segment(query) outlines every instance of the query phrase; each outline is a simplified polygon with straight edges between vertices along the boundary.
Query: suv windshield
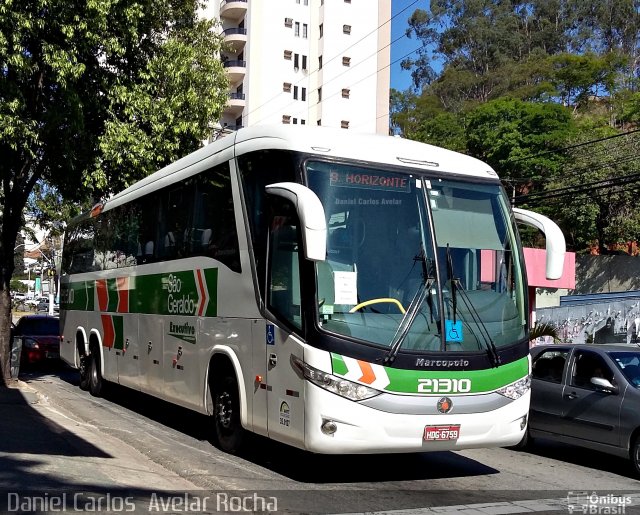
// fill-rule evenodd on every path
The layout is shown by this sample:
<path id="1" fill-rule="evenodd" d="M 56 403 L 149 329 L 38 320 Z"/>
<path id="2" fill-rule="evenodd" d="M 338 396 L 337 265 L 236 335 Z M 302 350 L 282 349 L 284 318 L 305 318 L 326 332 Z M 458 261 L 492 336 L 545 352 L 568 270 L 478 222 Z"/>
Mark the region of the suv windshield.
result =
<path id="1" fill-rule="evenodd" d="M 323 330 L 400 350 L 433 351 L 467 351 L 488 350 L 518 342 L 525 338 L 526 323 L 521 253 L 517 251 L 516 234 L 508 213 L 508 205 L 499 183 L 483 183 L 414 176 L 385 170 L 313 161 L 306 163 L 308 185 L 318 195 L 325 209 L 328 231 L 327 260 L 316 264 L 318 318 Z"/>

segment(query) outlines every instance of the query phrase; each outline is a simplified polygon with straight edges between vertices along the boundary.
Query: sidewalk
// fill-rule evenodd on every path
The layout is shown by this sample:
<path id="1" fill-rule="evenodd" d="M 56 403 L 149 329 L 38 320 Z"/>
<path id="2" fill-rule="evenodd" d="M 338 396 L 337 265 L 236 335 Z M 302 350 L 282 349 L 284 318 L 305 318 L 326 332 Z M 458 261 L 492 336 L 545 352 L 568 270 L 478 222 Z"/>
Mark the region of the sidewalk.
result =
<path id="1" fill-rule="evenodd" d="M 93 426 L 80 421 L 49 403 L 46 395 L 24 382 L 18 381 L 10 387 L 0 387 L 0 493 L 0 510 L 5 507 L 7 492 L 41 491 L 58 492 L 137 490 L 144 491 L 151 489 L 161 491 L 192 490 L 196 488 L 192 483 L 158 465 L 132 447 L 118 439 L 100 432 Z"/>

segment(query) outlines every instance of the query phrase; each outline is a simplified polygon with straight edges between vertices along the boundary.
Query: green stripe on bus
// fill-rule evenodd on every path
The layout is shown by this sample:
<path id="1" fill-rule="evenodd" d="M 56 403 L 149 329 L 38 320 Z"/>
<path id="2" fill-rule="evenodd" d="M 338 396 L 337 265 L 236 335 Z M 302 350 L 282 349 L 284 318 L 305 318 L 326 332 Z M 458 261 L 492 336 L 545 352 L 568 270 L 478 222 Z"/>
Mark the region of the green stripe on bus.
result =
<path id="1" fill-rule="evenodd" d="M 159 274 L 142 275 L 129 277 L 129 313 L 168 315 L 197 316 L 201 305 L 206 302 L 206 308 L 201 315 L 215 317 L 217 313 L 218 270 L 215 268 L 202 270 L 202 285 L 198 284 L 197 271 L 191 270 Z M 96 307 L 95 296 L 95 281 L 70 283 L 67 287 L 69 291 L 68 302 L 63 303 L 63 308 L 68 310 L 89 311 L 94 311 Z M 118 308 L 119 293 L 117 287 L 117 279 L 107 279 L 108 301 L 107 312 L 116 312 Z"/>
<path id="2" fill-rule="evenodd" d="M 339 375 L 344 375 L 348 373 L 348 369 L 345 363 L 342 356 L 337 354 L 331 353 L 333 373 Z"/>
<path id="3" fill-rule="evenodd" d="M 408 370 L 382 366 L 383 372 L 373 369 L 377 380 L 385 379 L 380 377 L 386 375 L 388 382 L 387 386 L 383 388 L 385 391 L 399 393 L 419 393 L 418 386 L 424 379 L 469 380 L 470 384 L 469 390 L 459 393 L 482 393 L 494 391 L 525 377 L 528 373 L 529 367 L 528 358 L 524 357 L 516 361 L 494 368 L 479 370 Z M 345 376 L 349 373 L 349 369 L 342 355 L 331 353 L 333 374 L 340 376 Z M 350 378 L 359 382 L 357 377 L 361 369 L 360 364 L 353 360 L 352 368 L 358 367 Z M 448 361 L 457 359 L 449 354 L 446 359 Z M 366 372 L 362 370 L 362 378 Z M 432 391 L 427 393 L 438 393 Z"/>
<path id="4" fill-rule="evenodd" d="M 124 347 L 124 339 L 123 316 L 112 316 L 114 331 L 114 348 L 122 350 Z"/>
<path id="5" fill-rule="evenodd" d="M 472 382 L 470 391 L 464 393 L 475 393 L 490 392 L 521 379 L 528 374 L 528 359 L 525 357 L 519 360 L 494 368 L 480 370 L 458 371 L 435 371 L 407 370 L 385 367 L 390 383 L 385 389 L 392 392 L 405 393 L 417 393 L 418 379 L 468 379 Z"/>
<path id="6" fill-rule="evenodd" d="M 117 283 L 116 279 L 107 279 L 107 286 L 108 300 L 107 311 L 110 312 L 114 312 L 117 310 L 118 302 L 118 298 Z"/>

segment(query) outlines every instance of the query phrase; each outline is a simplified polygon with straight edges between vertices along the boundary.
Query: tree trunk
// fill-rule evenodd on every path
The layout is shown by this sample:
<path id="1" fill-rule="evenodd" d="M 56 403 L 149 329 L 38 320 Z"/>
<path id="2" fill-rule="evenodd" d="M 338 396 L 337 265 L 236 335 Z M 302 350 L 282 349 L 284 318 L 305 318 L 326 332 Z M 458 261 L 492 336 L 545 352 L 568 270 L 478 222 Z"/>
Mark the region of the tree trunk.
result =
<path id="1" fill-rule="evenodd" d="M 5 386 L 11 382 L 10 364 L 11 346 L 11 305 L 10 290 L 7 283 L 4 288 L 0 287 L 0 365 L 1 369 L 0 380 L 0 386 Z"/>

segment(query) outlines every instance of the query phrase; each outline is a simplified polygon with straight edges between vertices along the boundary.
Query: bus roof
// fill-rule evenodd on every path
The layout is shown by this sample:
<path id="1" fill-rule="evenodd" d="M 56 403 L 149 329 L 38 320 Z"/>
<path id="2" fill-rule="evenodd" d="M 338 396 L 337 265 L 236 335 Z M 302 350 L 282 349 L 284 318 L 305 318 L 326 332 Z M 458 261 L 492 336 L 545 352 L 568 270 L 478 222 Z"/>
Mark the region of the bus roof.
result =
<path id="1" fill-rule="evenodd" d="M 378 163 L 401 168 L 406 167 L 408 172 L 420 169 L 465 176 L 499 180 L 496 172 L 487 164 L 475 158 L 456 152 L 427 144 L 390 136 L 354 133 L 347 130 L 322 127 L 291 125 L 264 125 L 241 129 L 186 156 L 152 174 L 112 197 L 105 204 L 105 210 L 113 207 L 173 182 L 184 179 L 210 166 L 219 160 L 214 157 L 223 154 L 225 159 L 262 149 L 279 149 L 297 151 L 326 157 L 351 159 L 363 162 Z"/>

